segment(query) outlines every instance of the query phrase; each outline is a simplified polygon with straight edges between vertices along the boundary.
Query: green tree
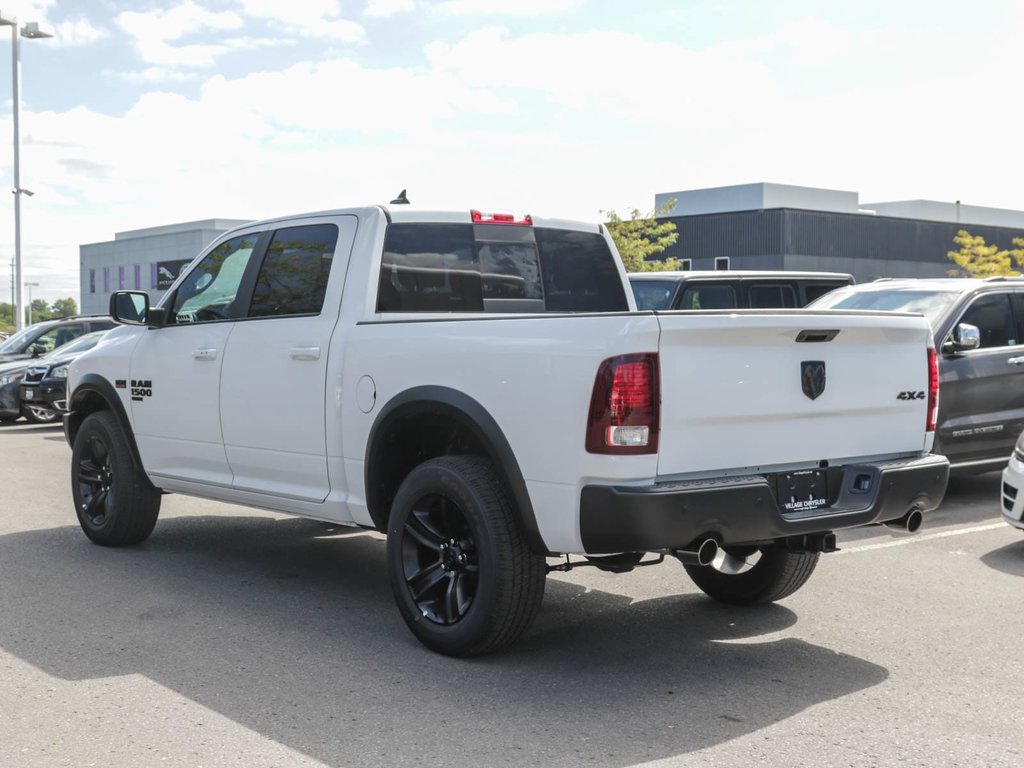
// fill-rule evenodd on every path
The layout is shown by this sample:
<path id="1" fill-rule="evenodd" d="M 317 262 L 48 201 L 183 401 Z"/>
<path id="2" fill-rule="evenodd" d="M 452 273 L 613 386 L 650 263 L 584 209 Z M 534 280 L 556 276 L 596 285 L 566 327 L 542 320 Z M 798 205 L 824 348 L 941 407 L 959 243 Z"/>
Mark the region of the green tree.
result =
<path id="1" fill-rule="evenodd" d="M 14 312 L 13 305 L 9 303 L 0 302 L 0 331 L 11 332 L 15 326 L 14 317 Z"/>
<path id="2" fill-rule="evenodd" d="M 60 318 L 73 316 L 78 314 L 77 302 L 73 298 L 69 297 L 64 299 L 58 299 L 53 302 L 52 308 L 54 317 Z"/>
<path id="3" fill-rule="evenodd" d="M 1024 268 L 1024 238 L 1013 238 L 1012 243 L 1015 247 L 1010 249 L 999 249 L 997 245 L 989 245 L 982 236 L 973 236 L 966 230 L 960 229 L 953 241 L 959 246 L 959 250 L 947 252 L 948 259 L 957 265 L 957 269 L 948 270 L 949 276 L 983 278 L 997 276 L 1015 276 L 1021 274 L 1016 268 Z"/>
<path id="4" fill-rule="evenodd" d="M 31 303 L 31 320 L 32 324 L 50 319 L 54 316 L 48 303 L 42 299 L 34 299 Z"/>
<path id="5" fill-rule="evenodd" d="M 623 219 L 614 211 L 602 211 L 606 216 L 606 225 L 627 271 L 632 272 L 661 271 L 680 269 L 681 260 L 677 258 L 651 261 L 649 257 L 662 253 L 679 239 L 676 226 L 673 222 L 657 220 L 656 216 L 665 214 L 675 206 L 675 200 L 669 200 L 662 206 L 647 214 L 635 208 L 630 211 L 629 218 Z"/>

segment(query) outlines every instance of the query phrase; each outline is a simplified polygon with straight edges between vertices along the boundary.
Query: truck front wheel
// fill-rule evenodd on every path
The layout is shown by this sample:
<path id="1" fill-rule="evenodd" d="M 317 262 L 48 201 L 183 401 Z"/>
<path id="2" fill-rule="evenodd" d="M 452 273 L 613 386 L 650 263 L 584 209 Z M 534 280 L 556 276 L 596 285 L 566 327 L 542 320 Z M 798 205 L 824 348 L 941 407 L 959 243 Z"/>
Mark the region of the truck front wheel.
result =
<path id="1" fill-rule="evenodd" d="M 685 570 L 697 586 L 710 597 L 725 603 L 740 605 L 767 603 L 783 599 L 798 590 L 809 578 L 815 569 L 819 556 L 818 552 L 792 552 L 775 544 L 761 547 L 725 547 L 720 550 L 713 563 L 707 566 L 684 564 Z"/>
<path id="2" fill-rule="evenodd" d="M 545 559 L 530 552 L 515 517 L 513 503 L 488 459 L 477 456 L 448 456 L 432 459 L 416 467 L 403 481 L 393 502 L 387 533 L 387 560 L 392 589 L 402 617 L 418 639 L 429 648 L 446 655 L 464 657 L 488 654 L 512 643 L 528 628 L 541 605 L 546 574 Z"/>
<path id="3" fill-rule="evenodd" d="M 139 543 L 150 535 L 158 518 L 161 496 L 133 463 L 128 442 L 116 417 L 110 411 L 98 411 L 88 416 L 82 423 L 75 437 L 72 454 L 72 493 L 78 518 L 83 531 L 94 543 L 105 546 L 121 546 Z"/>

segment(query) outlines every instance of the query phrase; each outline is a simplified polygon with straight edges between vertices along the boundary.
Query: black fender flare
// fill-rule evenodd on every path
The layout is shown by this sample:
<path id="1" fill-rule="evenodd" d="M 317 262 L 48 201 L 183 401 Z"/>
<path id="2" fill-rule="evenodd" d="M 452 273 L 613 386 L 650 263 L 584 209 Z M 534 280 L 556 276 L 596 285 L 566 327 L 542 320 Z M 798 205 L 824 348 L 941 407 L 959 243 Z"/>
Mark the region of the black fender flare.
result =
<path id="1" fill-rule="evenodd" d="M 106 408 L 114 414 L 121 426 L 130 448 L 134 467 L 145 476 L 145 472 L 132 427 L 124 406 L 114 387 L 108 380 L 97 374 L 90 373 L 83 376 L 77 383 L 68 402 L 68 412 L 64 417 L 64 432 L 69 445 L 73 447 L 75 437 L 81 424 L 88 415 L 99 409 L 93 408 L 84 411 L 79 409 L 90 396 L 95 396 L 104 401 Z"/>
<path id="2" fill-rule="evenodd" d="M 469 431 L 483 447 L 513 496 L 524 535 L 531 550 L 538 554 L 551 555 L 541 536 L 528 491 L 517 460 L 507 439 L 496 421 L 480 403 L 466 394 L 447 387 L 429 385 L 410 388 L 396 395 L 382 407 L 369 432 L 365 456 L 364 479 L 368 508 L 379 510 L 383 503 L 377 485 L 374 481 L 377 462 L 386 461 L 384 441 L 380 438 L 396 420 L 404 417 L 425 414 L 443 415 L 453 419 Z M 383 522 L 374 514 L 374 520 L 380 526 Z"/>

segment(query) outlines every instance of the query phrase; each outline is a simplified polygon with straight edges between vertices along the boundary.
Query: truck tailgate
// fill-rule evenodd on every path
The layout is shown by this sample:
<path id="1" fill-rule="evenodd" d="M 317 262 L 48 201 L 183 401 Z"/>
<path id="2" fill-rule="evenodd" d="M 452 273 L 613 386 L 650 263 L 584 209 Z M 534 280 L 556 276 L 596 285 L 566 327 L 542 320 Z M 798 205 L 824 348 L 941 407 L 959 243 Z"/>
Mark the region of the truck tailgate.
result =
<path id="1" fill-rule="evenodd" d="M 927 351 L 931 330 L 922 316 L 889 313 L 777 311 L 660 312 L 661 420 L 658 476 L 663 477 L 724 470 L 748 469 L 917 453 L 924 449 L 928 385 Z"/>

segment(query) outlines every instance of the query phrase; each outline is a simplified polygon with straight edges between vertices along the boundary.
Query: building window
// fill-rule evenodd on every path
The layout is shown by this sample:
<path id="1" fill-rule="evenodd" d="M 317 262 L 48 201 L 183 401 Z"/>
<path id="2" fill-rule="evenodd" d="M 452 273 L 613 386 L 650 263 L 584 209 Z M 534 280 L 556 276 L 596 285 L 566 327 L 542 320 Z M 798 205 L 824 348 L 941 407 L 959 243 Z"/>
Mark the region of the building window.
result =
<path id="1" fill-rule="evenodd" d="M 133 265 L 134 279 L 134 288 L 137 290 L 142 288 L 141 280 L 141 265 L 137 264 Z"/>
<path id="2" fill-rule="evenodd" d="M 96 290 L 96 269 L 89 269 L 89 294 L 95 294 Z"/>
<path id="3" fill-rule="evenodd" d="M 730 261 L 729 257 L 715 257 L 715 271 L 724 271 L 730 269 Z"/>
<path id="4" fill-rule="evenodd" d="M 110 268 L 104 266 L 103 271 L 103 287 L 104 293 L 110 293 Z"/>
<path id="5" fill-rule="evenodd" d="M 683 271 L 688 271 L 692 270 L 692 259 L 686 258 L 681 260 L 680 269 Z"/>
<path id="6" fill-rule="evenodd" d="M 122 291 L 125 287 L 125 270 L 124 266 L 118 266 L 118 289 Z"/>

